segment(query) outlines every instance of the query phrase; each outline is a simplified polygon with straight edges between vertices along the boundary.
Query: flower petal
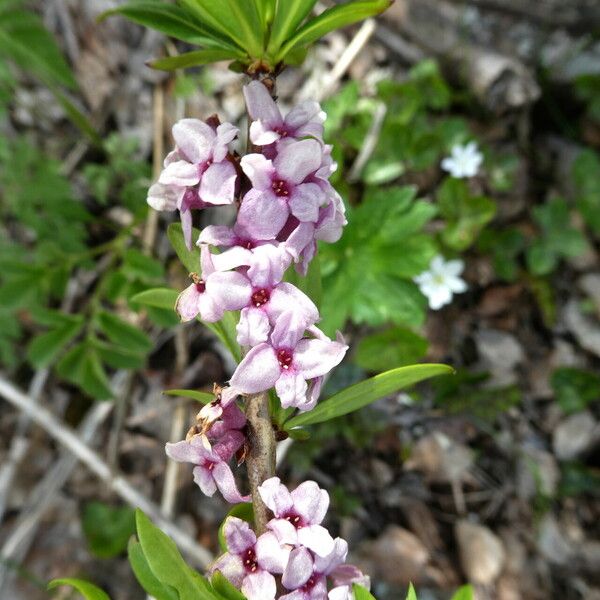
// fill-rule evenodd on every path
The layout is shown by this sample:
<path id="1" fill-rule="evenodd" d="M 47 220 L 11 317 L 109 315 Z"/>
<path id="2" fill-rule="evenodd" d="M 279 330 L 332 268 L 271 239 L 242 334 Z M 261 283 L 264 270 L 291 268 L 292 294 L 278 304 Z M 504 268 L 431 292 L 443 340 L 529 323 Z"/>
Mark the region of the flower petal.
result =
<path id="1" fill-rule="evenodd" d="M 290 550 L 287 546 L 282 546 L 274 533 L 270 532 L 266 532 L 259 537 L 255 546 L 257 561 L 261 568 L 272 573 L 283 573 L 288 561 Z"/>
<path id="2" fill-rule="evenodd" d="M 328 575 L 345 562 L 348 552 L 348 543 L 343 539 L 338 537 L 334 541 L 334 546 L 332 551 L 326 555 L 316 556 L 315 559 L 315 570 L 324 575 Z"/>
<path id="3" fill-rule="evenodd" d="M 250 234 L 257 239 L 265 240 L 274 239 L 284 226 L 289 216 L 289 208 L 286 200 L 282 197 L 276 196 L 271 190 L 261 191 L 257 189 L 251 189 L 244 197 L 238 215 L 238 223 L 244 227 Z"/>
<path id="4" fill-rule="evenodd" d="M 213 472 L 202 466 L 196 466 L 193 470 L 193 480 L 199 487 L 203 494 L 209 497 L 213 496 L 217 489 L 217 486 L 213 476 Z"/>
<path id="5" fill-rule="evenodd" d="M 294 507 L 296 511 L 308 524 L 320 524 L 323 520 L 328 509 L 330 500 L 329 495 L 326 490 L 321 489 L 317 483 L 313 481 L 305 481 L 298 486 L 291 493 L 294 503 Z"/>
<path id="6" fill-rule="evenodd" d="M 313 183 L 305 183 L 295 187 L 289 201 L 290 212 L 301 222 L 310 222 L 314 223 L 318 221 L 319 215 L 319 208 L 324 199 L 324 195 L 318 185 Z"/>
<path id="7" fill-rule="evenodd" d="M 317 339 L 303 339 L 298 342 L 294 354 L 294 364 L 306 379 L 312 379 L 327 373 L 341 362 L 349 346 L 342 343 Z"/>
<path id="8" fill-rule="evenodd" d="M 213 154 L 212 158 L 214 162 L 218 162 L 223 161 L 228 152 L 228 144 L 233 141 L 239 132 L 239 129 L 230 123 L 225 122 L 219 125 L 216 130 L 216 138 L 213 150 Z"/>
<path id="9" fill-rule="evenodd" d="M 291 308 L 282 314 L 278 318 L 271 335 L 271 342 L 275 348 L 294 349 L 303 335 L 306 328 L 302 315 L 297 313 Z M 295 363 L 295 351 L 294 354 L 293 367 Z"/>
<path id="10" fill-rule="evenodd" d="M 303 376 L 297 373 L 283 371 L 275 384 L 275 389 L 277 394 L 280 399 L 283 408 L 296 407 L 302 407 L 307 401 L 306 397 L 308 386 Z"/>
<path id="11" fill-rule="evenodd" d="M 321 164 L 322 148 L 318 141 L 311 139 L 307 139 L 288 144 L 281 148 L 273 163 L 278 176 L 286 181 L 298 184 L 302 183 L 308 175 L 315 172 Z"/>
<path id="12" fill-rule="evenodd" d="M 188 462 L 197 465 L 207 454 L 207 452 L 201 443 L 196 443 L 194 438 L 191 442 L 183 441 L 172 443 L 167 443 L 165 446 L 165 450 L 168 457 L 178 462 Z"/>
<path id="13" fill-rule="evenodd" d="M 252 143 L 258 146 L 264 146 L 269 145 L 280 139 L 281 135 L 275 131 L 267 124 L 260 120 L 258 120 L 251 123 L 249 132 Z"/>
<path id="14" fill-rule="evenodd" d="M 251 501 L 250 500 L 250 496 L 242 496 L 238 490 L 232 471 L 228 464 L 224 462 L 214 464 L 213 471 L 212 470 L 214 481 L 219 490 L 226 501 L 233 504 Z"/>
<path id="15" fill-rule="evenodd" d="M 163 211 L 172 211 L 177 209 L 180 200 L 185 192 L 185 188 L 179 186 L 169 185 L 164 185 L 160 183 L 155 183 L 150 188 L 148 192 L 147 203 L 156 210 Z"/>
<path id="16" fill-rule="evenodd" d="M 237 241 L 237 236 L 232 228 L 226 226 L 210 225 L 202 230 L 198 239 L 197 244 L 208 244 L 216 246 L 220 246 L 229 247 L 235 245 Z"/>
<path id="17" fill-rule="evenodd" d="M 256 572 L 247 574 L 242 583 L 241 590 L 245 597 L 249 600 L 275 600 L 276 592 L 276 581 L 272 574 L 266 571 L 258 571 Z"/>
<path id="18" fill-rule="evenodd" d="M 179 314 L 181 321 L 186 322 L 195 319 L 199 313 L 199 303 L 201 294 L 198 290 L 197 285 L 193 283 L 180 293 L 176 301 L 175 308 L 176 312 Z"/>
<path id="19" fill-rule="evenodd" d="M 235 371 L 230 380 L 231 386 L 236 388 L 242 393 L 255 393 L 267 390 L 274 386 L 280 375 L 280 367 L 274 350 L 269 344 L 263 343 L 251 349 L 238 366 Z"/>
<path id="20" fill-rule="evenodd" d="M 285 588 L 289 590 L 294 590 L 299 588 L 306 583 L 313 573 L 313 560 L 309 551 L 305 548 L 299 547 L 291 551 L 289 558 L 288 563 L 282 577 L 282 583 Z"/>
<path id="21" fill-rule="evenodd" d="M 246 572 L 244 568 L 242 559 L 238 556 L 227 552 L 218 558 L 211 566 L 209 570 L 211 574 L 219 570 L 235 587 L 239 588 L 243 581 Z"/>
<path id="22" fill-rule="evenodd" d="M 173 126 L 172 133 L 179 150 L 190 163 L 200 164 L 211 158 L 212 152 L 216 137 L 215 131 L 207 124 L 197 119 L 186 118 L 181 120 Z"/>
<path id="23" fill-rule="evenodd" d="M 334 541 L 327 529 L 320 525 L 312 525 L 298 529 L 298 543 L 304 545 L 316 554 L 320 556 L 326 556 L 334 550 Z"/>
<path id="24" fill-rule="evenodd" d="M 174 185 L 184 187 L 196 185 L 200 181 L 200 177 L 197 165 L 191 163 L 183 160 L 181 160 L 169 164 L 161 173 L 159 177 L 159 183 L 166 185 Z"/>
<path id="25" fill-rule="evenodd" d="M 242 158 L 240 164 L 242 169 L 250 180 L 254 188 L 261 190 L 266 190 L 271 188 L 272 180 L 275 171 L 272 161 L 268 159 L 262 154 L 255 153 L 246 155 Z"/>
<path id="26" fill-rule="evenodd" d="M 200 180 L 199 195 L 202 201 L 214 205 L 225 205 L 233 203 L 235 196 L 235 189 L 237 177 L 234 165 L 227 161 L 223 161 L 209 166 L 207 170 L 203 173 Z"/>
<path id="27" fill-rule="evenodd" d="M 272 127 L 280 126 L 283 122 L 281 114 L 277 105 L 264 85 L 256 80 L 243 87 L 244 95 L 248 112 L 253 120 L 261 120 L 266 124 Z"/>
<path id="28" fill-rule="evenodd" d="M 236 327 L 238 343 L 242 346 L 252 347 L 267 341 L 271 329 L 269 319 L 264 311 L 260 309 L 249 307 L 251 308 L 244 308 L 241 312 L 239 321 Z"/>
<path id="29" fill-rule="evenodd" d="M 247 305 L 250 301 L 252 293 L 252 287 L 248 278 L 238 272 L 234 271 L 221 272 L 217 271 L 209 276 L 206 281 L 206 292 L 211 298 L 221 309 L 230 311 L 239 310 Z"/>
<path id="30" fill-rule="evenodd" d="M 294 285 L 283 281 L 272 290 L 269 301 L 266 306 L 266 311 L 272 324 L 276 322 L 278 318 L 292 306 L 296 312 L 304 316 L 305 327 L 312 325 L 319 320 L 319 313 L 317 308 L 310 298 Z"/>
<path id="31" fill-rule="evenodd" d="M 247 522 L 235 517 L 229 516 L 225 521 L 223 528 L 223 532 L 228 550 L 234 554 L 241 554 L 250 548 L 253 548 L 256 543 L 257 539 L 255 534 L 252 530 Z"/>
<path id="32" fill-rule="evenodd" d="M 259 493 L 263 501 L 269 509 L 273 512 L 276 517 L 283 515 L 293 507 L 293 499 L 287 487 L 283 485 L 278 477 L 271 477 L 263 482 L 258 488 Z"/>

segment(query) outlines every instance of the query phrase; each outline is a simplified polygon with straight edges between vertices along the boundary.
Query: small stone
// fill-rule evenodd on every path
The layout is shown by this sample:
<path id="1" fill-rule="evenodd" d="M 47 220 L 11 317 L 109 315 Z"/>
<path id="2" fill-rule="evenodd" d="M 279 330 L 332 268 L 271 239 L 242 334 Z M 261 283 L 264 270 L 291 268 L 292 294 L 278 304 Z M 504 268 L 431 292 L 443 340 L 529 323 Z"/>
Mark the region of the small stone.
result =
<path id="1" fill-rule="evenodd" d="M 589 298 L 593 301 L 597 314 L 600 318 L 600 274 L 596 273 L 588 273 L 580 278 L 577 282 L 579 287 L 586 295 Z"/>
<path id="2" fill-rule="evenodd" d="M 489 329 L 483 329 L 475 334 L 475 340 L 481 363 L 481 367 L 491 372 L 490 386 L 507 386 L 516 383 L 517 377 L 515 370 L 518 365 L 523 362 L 524 353 L 521 345 L 513 335 L 499 330 Z"/>
<path id="3" fill-rule="evenodd" d="M 537 544 L 539 552 L 551 563 L 557 565 L 565 565 L 571 560 L 574 554 L 574 549 L 572 545 L 568 540 L 564 531 L 562 531 L 553 515 L 547 514 L 540 523 Z"/>
<path id="4" fill-rule="evenodd" d="M 523 457 L 519 460 L 517 468 L 517 492 L 520 497 L 525 500 L 530 500 L 539 495 L 550 497 L 554 496 L 557 488 L 560 477 L 560 471 L 553 455 L 549 452 L 537 449 L 526 449 Z"/>
<path id="5" fill-rule="evenodd" d="M 461 564 L 468 580 L 476 584 L 488 585 L 495 581 L 502 571 L 505 561 L 505 552 L 501 540 L 487 527 L 464 520 L 459 520 L 455 527 L 455 534 L 459 548 Z"/>
<path id="6" fill-rule="evenodd" d="M 391 467 L 385 462 L 379 459 L 375 458 L 370 461 L 372 481 L 376 488 L 381 489 L 387 487 L 394 479 L 394 473 Z"/>
<path id="7" fill-rule="evenodd" d="M 566 327 L 575 337 L 581 347 L 597 356 L 600 356 L 600 327 L 595 319 L 591 318 L 583 313 L 577 300 L 571 299 L 565 307 L 562 316 Z"/>
<path id="8" fill-rule="evenodd" d="M 598 429 L 597 424 L 592 414 L 588 410 L 567 416 L 555 429 L 553 435 L 553 446 L 554 452 L 559 460 L 572 460 L 578 457 L 587 451 L 591 447 L 598 436 Z"/>

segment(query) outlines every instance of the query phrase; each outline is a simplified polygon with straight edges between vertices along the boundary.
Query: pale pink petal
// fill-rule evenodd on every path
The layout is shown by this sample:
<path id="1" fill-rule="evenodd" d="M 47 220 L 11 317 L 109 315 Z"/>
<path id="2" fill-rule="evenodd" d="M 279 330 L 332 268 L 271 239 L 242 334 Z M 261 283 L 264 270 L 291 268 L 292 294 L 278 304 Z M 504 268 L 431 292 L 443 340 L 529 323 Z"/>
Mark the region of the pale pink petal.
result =
<path id="1" fill-rule="evenodd" d="M 297 530 L 287 519 L 272 519 L 268 524 L 268 528 L 274 533 L 281 544 L 285 544 L 296 545 L 298 541 Z"/>
<path id="2" fill-rule="evenodd" d="M 315 481 L 305 481 L 294 490 L 291 493 L 296 511 L 308 524 L 320 524 L 325 516 L 329 506 L 329 495 L 326 490 L 321 489 Z"/>
<path id="3" fill-rule="evenodd" d="M 277 394 L 280 399 L 283 408 L 288 408 L 292 406 L 299 407 L 306 403 L 306 396 L 308 387 L 304 377 L 300 374 L 292 372 L 288 372 L 282 371 L 281 375 L 275 384 L 275 389 Z"/>
<path id="4" fill-rule="evenodd" d="M 165 446 L 166 455 L 170 458 L 178 462 L 187 462 L 198 465 L 207 455 L 207 452 L 201 443 L 194 438 L 190 442 L 184 441 L 173 443 L 167 443 Z"/>
<path id="5" fill-rule="evenodd" d="M 228 144 L 233 141 L 239 132 L 238 128 L 230 123 L 223 123 L 216 128 L 216 140 L 213 148 L 212 159 L 215 162 L 223 161 L 228 152 Z"/>
<path id="6" fill-rule="evenodd" d="M 231 385 L 237 389 L 242 393 L 255 393 L 267 390 L 274 386 L 280 374 L 280 366 L 274 350 L 270 345 L 263 343 L 251 349 L 236 369 L 230 380 Z"/>
<path id="7" fill-rule="evenodd" d="M 239 321 L 236 327 L 238 343 L 242 346 L 247 346 L 251 347 L 267 341 L 271 329 L 268 317 L 264 311 L 260 309 L 250 307 L 244 308 L 241 312 Z"/>
<path id="8" fill-rule="evenodd" d="M 174 185 L 184 187 L 196 185 L 200 181 L 200 177 L 198 169 L 196 165 L 183 160 L 171 163 L 162 171 L 159 177 L 159 183 L 166 185 Z"/>
<path id="9" fill-rule="evenodd" d="M 272 573 L 283 573 L 288 561 L 290 550 L 288 546 L 282 546 L 275 534 L 271 532 L 266 532 L 259 537 L 256 543 L 255 550 L 258 564 L 263 569 Z"/>
<path id="10" fill-rule="evenodd" d="M 261 154 L 254 153 L 246 155 L 242 158 L 240 164 L 242 169 L 250 180 L 254 188 L 261 190 L 266 190 L 271 188 L 272 180 L 275 171 L 272 161 Z"/>
<path id="11" fill-rule="evenodd" d="M 328 596 L 328 600 L 353 600 L 353 595 L 352 595 L 350 586 L 346 585 L 342 585 L 344 586 L 339 586 L 334 588 L 329 591 Z"/>
<path id="12" fill-rule="evenodd" d="M 345 562 L 348 552 L 348 543 L 343 539 L 338 537 L 334 541 L 334 546 L 332 551 L 325 555 L 317 555 L 315 558 L 315 570 L 324 575 L 328 575 Z"/>
<path id="13" fill-rule="evenodd" d="M 282 136 L 271 128 L 269 125 L 260 120 L 251 123 L 249 132 L 252 143 L 258 146 L 263 146 L 271 144 L 278 140 Z"/>
<path id="14" fill-rule="evenodd" d="M 256 536 L 247 522 L 235 517 L 227 517 L 223 526 L 223 532 L 228 550 L 234 554 L 241 554 L 254 546 L 257 540 Z"/>
<path id="15" fill-rule="evenodd" d="M 181 321 L 186 322 L 195 319 L 200 311 L 199 304 L 201 293 L 198 289 L 197 285 L 193 283 L 180 293 L 176 301 L 175 308 L 176 312 L 179 314 Z"/>
<path id="16" fill-rule="evenodd" d="M 289 208 L 287 202 L 284 197 L 277 196 L 269 189 L 265 191 L 261 191 L 257 189 L 251 189 L 244 197 L 238 215 L 238 223 L 242 226 L 254 237 L 262 240 L 275 239 L 287 221 L 289 214 Z"/>
<path id="17" fill-rule="evenodd" d="M 244 578 L 246 574 L 242 559 L 235 554 L 225 553 L 216 560 L 211 566 L 209 570 L 211 574 L 219 570 L 235 587 L 239 588 L 242 584 Z"/>
<path id="18" fill-rule="evenodd" d="M 202 466 L 198 466 L 193 469 L 193 480 L 199 487 L 203 494 L 209 497 L 213 496 L 217 489 L 217 486 L 213 476 L 213 472 Z"/>
<path id="19" fill-rule="evenodd" d="M 295 187 L 289 200 L 289 205 L 291 213 L 301 222 L 310 222 L 314 223 L 318 221 L 319 215 L 319 208 L 324 198 L 324 196 L 319 186 L 313 183 L 305 183 Z"/>
<path id="20" fill-rule="evenodd" d="M 230 311 L 235 310 L 239 310 L 249 303 L 252 292 L 252 287 L 247 277 L 238 272 L 233 271 L 221 272 L 217 271 L 209 276 L 206 281 L 206 292 L 211 298 L 221 309 Z"/>
<path id="21" fill-rule="evenodd" d="M 208 244 L 216 246 L 223 246 L 227 247 L 232 246 L 237 242 L 237 236 L 232 228 L 225 226 L 211 225 L 203 229 L 197 241 L 197 245 Z"/>
<path id="22" fill-rule="evenodd" d="M 271 335 L 271 342 L 275 348 L 281 348 L 293 350 L 299 342 L 306 328 L 302 315 L 297 313 L 290 306 L 290 310 L 284 313 L 278 318 Z M 293 367 L 295 363 L 295 357 L 292 366 Z"/>
<path id="23" fill-rule="evenodd" d="M 214 205 L 225 205 L 233 203 L 235 196 L 235 189 L 237 176 L 234 165 L 227 161 L 223 161 L 209 166 L 200 179 L 199 195 L 202 201 Z"/>
<path id="24" fill-rule="evenodd" d="M 275 579 L 271 573 L 264 571 L 258 571 L 256 572 L 247 574 L 242 583 L 241 590 L 247 600 L 275 600 L 276 592 L 277 592 Z"/>
<path id="25" fill-rule="evenodd" d="M 281 149 L 274 161 L 274 166 L 279 177 L 286 181 L 298 184 L 302 183 L 308 175 L 315 172 L 321 164 L 322 148 L 317 140 L 307 139 L 288 144 Z"/>
<path id="26" fill-rule="evenodd" d="M 158 183 L 154 183 L 150 188 L 148 192 L 147 203 L 156 210 L 163 211 L 171 211 L 176 210 L 182 197 L 185 192 L 185 188 L 178 186 L 169 185 L 169 186 Z"/>
<path id="27" fill-rule="evenodd" d="M 282 584 L 286 589 L 293 590 L 301 587 L 306 583 L 313 573 L 313 559 L 309 551 L 305 548 L 299 547 L 291 551 L 289 558 L 288 563 L 282 577 Z"/>
<path id="28" fill-rule="evenodd" d="M 318 102 L 308 100 L 300 103 L 293 108 L 286 116 L 284 121 L 286 126 L 295 131 L 296 137 L 302 137 L 296 130 L 310 123 L 317 125 L 322 125 L 326 118 L 326 115 Z"/>
<path id="29" fill-rule="evenodd" d="M 319 313 L 317 308 L 310 298 L 295 286 L 286 282 L 282 282 L 272 290 L 269 301 L 266 305 L 266 311 L 271 323 L 275 323 L 278 318 L 292 306 L 294 306 L 294 311 L 304 316 L 305 326 L 307 327 L 316 323 L 319 319 Z"/>
<path id="30" fill-rule="evenodd" d="M 255 287 L 270 287 L 277 284 L 281 281 L 286 270 L 289 266 L 291 261 L 289 255 L 283 246 L 268 243 L 258 246 L 252 250 L 248 276 Z"/>
<path id="31" fill-rule="evenodd" d="M 223 307 L 215 301 L 213 297 L 205 292 L 199 296 L 198 302 L 199 314 L 201 320 L 211 323 L 219 321 L 223 317 L 224 311 Z"/>
<path id="32" fill-rule="evenodd" d="M 232 471 L 227 463 L 222 462 L 214 465 L 212 473 L 216 485 L 226 501 L 233 504 L 247 502 L 250 500 L 250 496 L 242 496 L 238 490 Z"/>
<path id="33" fill-rule="evenodd" d="M 312 600 L 308 593 L 301 590 L 296 590 L 289 593 L 279 597 L 279 600 Z"/>
<path id="34" fill-rule="evenodd" d="M 315 227 L 312 223 L 305 222 L 303 223 L 299 223 L 289 236 L 285 243 L 285 248 L 296 261 L 299 260 L 300 256 L 307 246 L 313 242 L 314 237 Z"/>
<path id="35" fill-rule="evenodd" d="M 283 485 L 278 477 L 271 477 L 263 482 L 258 488 L 259 493 L 266 506 L 273 512 L 275 516 L 282 516 L 293 507 L 293 499 L 287 487 Z"/>
<path id="36" fill-rule="evenodd" d="M 213 448 L 212 452 L 212 456 L 215 461 L 219 461 L 228 462 L 241 447 L 242 447 L 246 440 L 245 436 L 240 430 L 227 430 L 220 438 Z"/>
<path id="37" fill-rule="evenodd" d="M 364 587 L 368 590 L 370 589 L 370 580 L 369 576 L 363 574 L 362 571 L 355 566 L 350 564 L 340 564 L 329 573 L 333 580 L 334 585 L 351 585 L 352 583 L 356 583 Z"/>
<path id="38" fill-rule="evenodd" d="M 232 247 L 219 254 L 213 254 L 212 257 L 213 265 L 217 271 L 228 271 L 242 266 L 246 266 L 250 265 L 253 259 L 253 251 L 247 249 L 240 246 L 232 246 Z"/>
<path id="39" fill-rule="evenodd" d="M 303 339 L 298 342 L 294 354 L 294 364 L 306 379 L 312 379 L 327 373 L 341 362 L 349 346 L 342 343 L 317 339 Z"/>
<path id="40" fill-rule="evenodd" d="M 334 541 L 327 529 L 320 525 L 312 525 L 300 528 L 298 531 L 298 543 L 304 545 L 316 554 L 320 556 L 326 556 L 334 550 Z"/>
<path id="41" fill-rule="evenodd" d="M 215 131 L 207 124 L 197 119 L 186 118 L 181 120 L 174 125 L 172 132 L 179 151 L 183 154 L 188 161 L 197 164 L 203 163 L 211 158 L 212 150 L 216 137 Z"/>
<path id="42" fill-rule="evenodd" d="M 208 246 L 202 246 L 200 250 L 200 261 L 202 276 L 205 280 L 213 273 L 215 272 L 215 268 L 213 262 L 213 256 Z"/>
<path id="43" fill-rule="evenodd" d="M 253 81 L 243 88 L 244 95 L 248 112 L 253 120 L 261 120 L 266 124 L 273 127 L 280 126 L 283 122 L 281 114 L 277 105 L 264 85 L 257 81 Z"/>

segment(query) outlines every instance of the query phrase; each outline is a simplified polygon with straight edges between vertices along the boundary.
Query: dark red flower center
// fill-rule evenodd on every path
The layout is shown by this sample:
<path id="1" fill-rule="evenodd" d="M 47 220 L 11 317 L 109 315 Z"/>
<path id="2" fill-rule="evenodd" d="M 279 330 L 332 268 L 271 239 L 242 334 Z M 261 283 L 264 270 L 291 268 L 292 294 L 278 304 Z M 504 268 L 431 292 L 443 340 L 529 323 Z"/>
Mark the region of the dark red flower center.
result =
<path id="1" fill-rule="evenodd" d="M 288 512 L 283 518 L 291 523 L 296 529 L 300 529 L 301 528 L 305 525 L 304 521 L 301 516 L 294 512 Z"/>
<path id="2" fill-rule="evenodd" d="M 251 302 L 253 306 L 258 307 L 262 306 L 268 302 L 270 298 L 270 293 L 268 289 L 261 289 L 255 290 L 251 297 Z"/>
<path id="3" fill-rule="evenodd" d="M 254 240 L 240 240 L 237 245 L 249 250 L 253 249 L 255 246 Z"/>
<path id="4" fill-rule="evenodd" d="M 196 284 L 196 289 L 198 293 L 204 293 L 206 289 L 206 285 L 204 280 L 200 279 Z"/>
<path id="5" fill-rule="evenodd" d="M 292 363 L 293 358 L 293 354 L 290 350 L 286 349 L 279 349 L 277 352 L 277 358 L 280 365 L 282 369 L 287 370 L 289 369 Z"/>
<path id="6" fill-rule="evenodd" d="M 215 462 L 210 461 L 206 461 L 204 464 L 204 466 L 207 470 L 212 472 L 216 464 Z"/>
<path id="7" fill-rule="evenodd" d="M 316 584 L 318 579 L 316 575 L 314 574 L 313 573 L 301 589 L 301 591 L 305 592 L 309 592 L 314 588 Z"/>
<path id="8" fill-rule="evenodd" d="M 254 548 L 253 547 L 247 549 L 242 555 L 243 564 L 246 571 L 254 573 L 258 569 L 258 565 Z"/>
<path id="9" fill-rule="evenodd" d="M 289 196 L 289 191 L 288 184 L 283 180 L 274 180 L 272 183 L 272 188 L 275 194 L 280 197 L 285 197 Z"/>
<path id="10" fill-rule="evenodd" d="M 288 131 L 286 130 L 282 127 L 276 127 L 278 128 L 274 128 L 274 131 L 279 134 L 282 138 L 284 138 L 288 136 Z"/>

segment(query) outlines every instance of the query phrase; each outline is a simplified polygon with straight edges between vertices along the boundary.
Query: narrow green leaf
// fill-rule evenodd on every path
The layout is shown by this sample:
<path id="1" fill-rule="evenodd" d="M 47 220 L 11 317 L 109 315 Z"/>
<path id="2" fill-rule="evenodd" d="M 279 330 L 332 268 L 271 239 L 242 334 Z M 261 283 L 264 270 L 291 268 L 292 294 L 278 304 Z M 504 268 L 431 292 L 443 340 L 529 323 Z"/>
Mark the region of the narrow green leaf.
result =
<path id="1" fill-rule="evenodd" d="M 137 532 L 143 553 L 152 572 L 159 582 L 174 589 L 179 595 L 179 600 L 197 600 L 201 598 L 211 599 L 215 596 L 207 580 L 186 564 L 175 544 L 170 538 L 154 525 L 146 515 L 138 509 L 136 515 Z"/>
<path id="2" fill-rule="evenodd" d="M 287 53 L 298 46 L 306 46 L 318 40 L 329 32 L 357 22 L 385 11 L 391 4 L 393 0 L 355 0 L 341 5 L 335 6 L 326 10 L 316 18 L 309 21 L 296 32 L 283 46 L 278 55 L 278 60 L 284 59 Z"/>
<path id="3" fill-rule="evenodd" d="M 297 287 L 307 295 L 315 304 L 319 308 L 321 303 L 322 289 L 322 282 L 319 257 L 316 253 L 308 268 L 307 275 L 303 277 L 297 273 L 295 269 L 289 268 L 285 275 L 285 281 L 289 282 Z"/>
<path id="4" fill-rule="evenodd" d="M 197 273 L 200 268 L 200 250 L 194 245 L 191 250 L 187 248 L 184 238 L 182 228 L 180 223 L 173 223 L 168 226 L 167 235 L 170 242 L 178 257 L 189 273 Z M 197 229 L 192 229 L 192 240 L 197 240 L 200 233 Z"/>
<path id="5" fill-rule="evenodd" d="M 283 43 L 290 38 L 299 26 L 309 14 L 316 4 L 316 0 L 289 0 L 277 2 L 277 8 L 268 47 L 268 51 L 272 53 L 277 53 Z"/>
<path id="6" fill-rule="evenodd" d="M 98 16 L 100 21 L 110 16 L 119 14 L 136 23 L 158 31 L 168 36 L 185 41 L 192 44 L 213 47 L 217 47 L 226 43 L 225 39 L 217 32 L 195 22 L 194 17 L 189 11 L 182 7 L 161 2 L 146 1 L 127 4 L 107 11 Z"/>
<path id="7" fill-rule="evenodd" d="M 231 353 L 236 362 L 241 362 L 241 350 L 239 345 L 237 342 L 237 333 L 236 328 L 239 318 L 239 313 L 235 312 L 226 312 L 220 322 L 213 323 L 209 323 L 202 321 L 204 325 L 213 331 Z"/>
<path id="8" fill-rule="evenodd" d="M 176 290 L 165 288 L 153 288 L 139 293 L 133 296 L 130 300 L 132 302 L 147 306 L 158 308 L 174 310 L 177 298 L 180 293 Z"/>
<path id="9" fill-rule="evenodd" d="M 226 579 L 220 571 L 215 571 L 211 578 L 211 584 L 214 590 L 223 597 L 224 600 L 246 600 L 246 597 Z"/>
<path id="10" fill-rule="evenodd" d="M 354 599 L 357 600 L 376 600 L 374 596 L 364 587 L 354 583 L 353 587 Z"/>
<path id="11" fill-rule="evenodd" d="M 198 401 L 204 404 L 208 404 L 215 399 L 214 395 L 210 393 L 195 390 L 181 389 L 172 389 L 163 391 L 163 394 L 173 396 L 188 398 Z"/>
<path id="12" fill-rule="evenodd" d="M 97 315 L 97 320 L 100 330 L 114 343 L 132 351 L 147 352 L 152 349 L 153 345 L 152 341 L 144 332 L 117 316 L 107 311 L 99 311 Z"/>
<path id="13" fill-rule="evenodd" d="M 277 0 L 254 0 L 258 14 L 259 14 L 263 27 L 263 31 L 267 31 L 274 18 L 276 8 Z"/>
<path id="14" fill-rule="evenodd" d="M 50 590 L 62 586 L 69 586 L 74 588 L 87 600 L 110 600 L 110 598 L 104 591 L 92 584 L 83 580 L 72 578 L 62 578 L 53 580 L 48 583 L 48 589 Z"/>
<path id="15" fill-rule="evenodd" d="M 35 337 L 29 345 L 27 352 L 27 358 L 32 365 L 38 368 L 42 368 L 48 366 L 77 334 L 80 332 L 83 325 L 83 318 L 76 322 L 66 323 L 57 328 Z"/>
<path id="16" fill-rule="evenodd" d="M 285 425 L 286 430 L 297 426 L 313 424 L 323 422 L 357 410 L 375 401 L 416 383 L 435 376 L 453 373 L 453 369 L 447 365 L 439 364 L 423 364 L 397 368 L 378 375 L 349 387 L 320 403 L 311 411 L 299 414 L 288 421 Z"/>
<path id="17" fill-rule="evenodd" d="M 464 585 L 459 588 L 454 594 L 450 600 L 473 600 L 473 589 L 471 585 Z"/>
<path id="18" fill-rule="evenodd" d="M 117 369 L 138 369 L 144 367 L 146 360 L 146 353 L 133 350 L 97 339 L 93 339 L 89 342 L 95 349 L 102 362 L 111 367 Z"/>
<path id="19" fill-rule="evenodd" d="M 128 554 L 129 562 L 136 578 L 143 589 L 151 596 L 157 600 L 179 600 L 179 596 L 175 590 L 168 586 L 161 583 L 154 575 L 145 557 L 140 543 L 132 538 L 129 542 L 128 547 Z"/>
<path id="20" fill-rule="evenodd" d="M 100 558 L 111 558 L 117 556 L 125 551 L 129 539 L 135 532 L 135 513 L 130 507 L 113 507 L 98 501 L 86 503 L 83 511 L 82 520 L 82 527 L 91 551 L 96 556 Z"/>
<path id="21" fill-rule="evenodd" d="M 90 344 L 84 356 L 80 374 L 80 379 L 76 383 L 87 393 L 98 400 L 104 400 L 111 399 L 113 395 L 106 372 L 98 354 L 97 354 Z"/>
<path id="22" fill-rule="evenodd" d="M 241 52 L 225 49 L 203 49 L 185 53 L 180 55 L 157 59 L 153 60 L 148 63 L 150 67 L 160 70 L 170 71 L 178 69 L 203 65 L 226 60 L 246 60 L 249 58 Z"/>
<path id="23" fill-rule="evenodd" d="M 407 593 L 406 600 L 418 600 L 414 587 L 411 582 L 411 584 L 409 584 L 409 588 Z"/>

